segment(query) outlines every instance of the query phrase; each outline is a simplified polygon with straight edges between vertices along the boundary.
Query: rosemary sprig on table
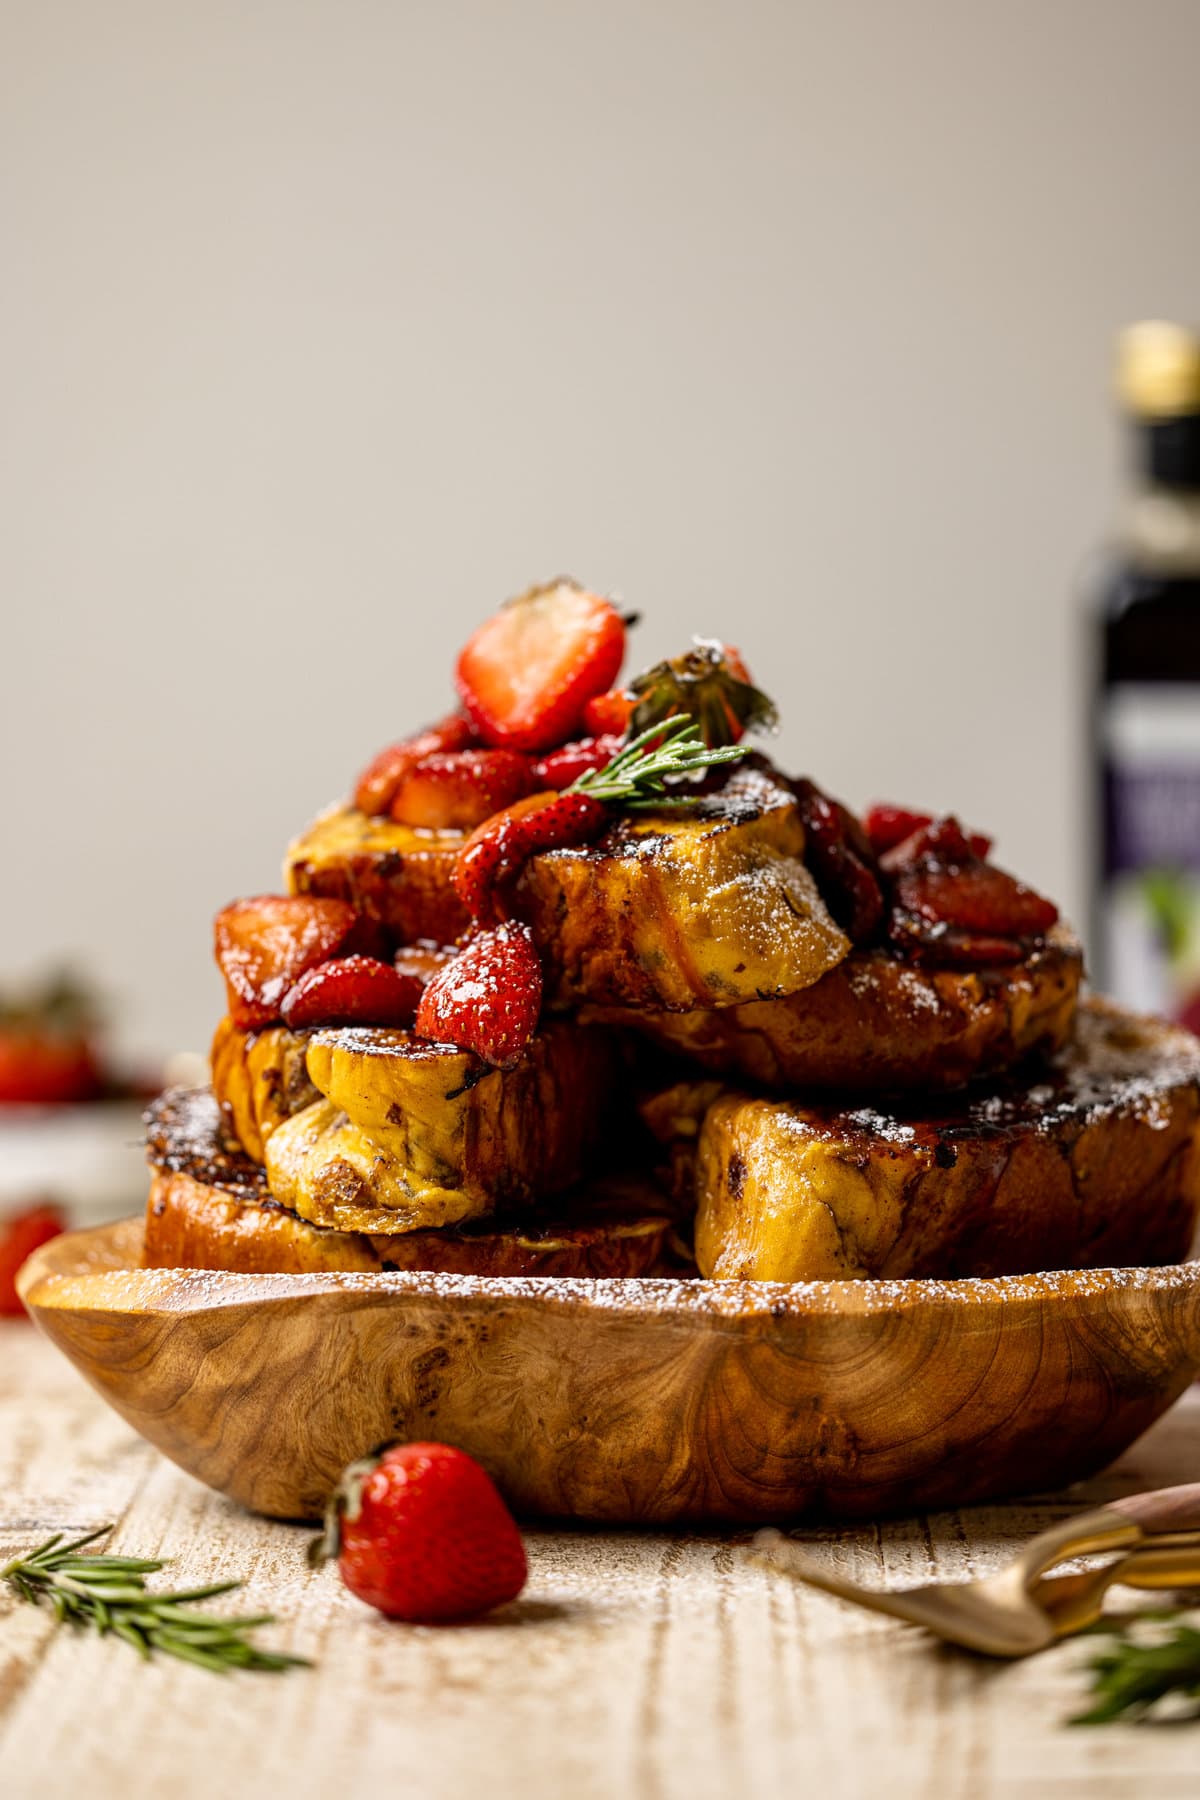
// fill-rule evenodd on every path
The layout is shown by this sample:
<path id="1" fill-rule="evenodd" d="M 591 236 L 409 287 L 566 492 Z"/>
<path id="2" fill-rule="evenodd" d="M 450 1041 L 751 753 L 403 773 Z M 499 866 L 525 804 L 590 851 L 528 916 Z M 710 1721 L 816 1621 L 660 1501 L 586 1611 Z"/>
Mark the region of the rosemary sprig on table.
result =
<path id="1" fill-rule="evenodd" d="M 1097 1725 L 1143 1718 L 1162 1700 L 1172 1695 L 1198 1702 L 1189 1716 L 1200 1717 L 1200 1629 L 1186 1624 L 1176 1625 L 1168 1634 L 1152 1642 L 1135 1641 L 1129 1634 L 1127 1626 L 1105 1621 L 1104 1630 L 1113 1637 L 1112 1646 L 1091 1659 L 1093 1706 L 1068 1722 L 1078 1725 Z M 1160 1620 L 1174 1615 L 1159 1612 Z"/>
<path id="2" fill-rule="evenodd" d="M 307 1664 L 304 1658 L 260 1650 L 247 1637 L 254 1628 L 275 1623 L 271 1615 L 228 1617 L 193 1611 L 193 1603 L 235 1590 L 242 1582 L 231 1580 L 175 1592 L 149 1593 L 145 1578 L 164 1567 L 162 1560 L 77 1553 L 112 1528 L 108 1525 L 66 1544 L 59 1533 L 28 1555 L 17 1557 L 0 1569 L 0 1574 L 26 1602 L 50 1604 L 58 1621 L 96 1629 L 101 1636 L 111 1632 L 148 1659 L 155 1650 L 221 1674 L 237 1669 L 277 1672 Z"/>
<path id="3" fill-rule="evenodd" d="M 691 803 L 694 796 L 669 794 L 664 784 L 671 777 L 700 772 L 716 765 L 737 760 L 747 754 L 748 747 L 740 744 L 716 747 L 708 746 L 696 721 L 682 714 L 651 725 L 632 738 L 604 768 L 589 771 L 577 779 L 568 791 L 583 793 L 604 803 L 632 808 Z"/>

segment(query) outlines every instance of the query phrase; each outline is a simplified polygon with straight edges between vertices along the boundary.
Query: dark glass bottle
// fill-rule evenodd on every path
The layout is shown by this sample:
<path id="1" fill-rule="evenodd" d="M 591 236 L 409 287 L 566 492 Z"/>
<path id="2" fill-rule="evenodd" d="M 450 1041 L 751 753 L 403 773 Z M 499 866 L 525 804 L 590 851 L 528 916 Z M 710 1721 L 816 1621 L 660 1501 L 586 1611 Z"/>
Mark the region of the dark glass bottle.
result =
<path id="1" fill-rule="evenodd" d="M 1200 1030 L 1200 336 L 1181 327 L 1155 323 L 1132 327 L 1121 342 L 1120 388 L 1132 425 L 1136 479 L 1117 552 L 1102 597 L 1098 676 L 1093 717 L 1096 817 L 1090 959 L 1095 983 L 1129 1006 L 1165 1014 Z"/>

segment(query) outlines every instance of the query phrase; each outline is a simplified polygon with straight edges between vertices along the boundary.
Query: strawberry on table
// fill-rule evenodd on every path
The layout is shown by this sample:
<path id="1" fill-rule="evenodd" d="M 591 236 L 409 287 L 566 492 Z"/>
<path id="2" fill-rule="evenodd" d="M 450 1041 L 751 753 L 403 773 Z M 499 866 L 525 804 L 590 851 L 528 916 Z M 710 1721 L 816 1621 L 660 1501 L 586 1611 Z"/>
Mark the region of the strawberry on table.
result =
<path id="1" fill-rule="evenodd" d="M 287 993 L 280 1010 L 285 1025 L 296 1030 L 323 1025 L 354 1024 L 400 1027 L 412 1024 L 424 985 L 413 973 L 402 973 L 394 966 L 360 954 L 320 963 L 303 974 Z"/>
<path id="2" fill-rule="evenodd" d="M 471 723 L 457 712 L 412 737 L 388 746 L 376 756 L 359 777 L 355 791 L 355 805 L 367 814 L 382 815 L 389 811 L 399 787 L 414 766 L 424 758 L 434 754 L 464 750 L 474 744 L 475 736 Z"/>
<path id="3" fill-rule="evenodd" d="M 391 817 L 398 822 L 425 829 L 469 829 L 529 793 L 535 784 L 529 758 L 517 751 L 491 748 L 435 753 L 418 760 L 401 780 L 391 804 Z"/>
<path id="4" fill-rule="evenodd" d="M 390 1618 L 420 1624 L 458 1623 L 476 1617 L 517 1598 L 527 1580 L 527 1563 L 519 1530 L 494 1484 L 480 1464 L 461 1450 L 437 1442 L 394 1445 L 347 1468 L 329 1506 L 324 1535 L 310 1546 L 309 1559 L 315 1566 L 336 1557 L 343 1582 L 354 1595 Z"/>
<path id="5" fill-rule="evenodd" d="M 242 1030 L 257 1030 L 277 1019 L 285 996 L 305 971 L 331 958 L 348 940 L 358 924 L 358 915 L 347 902 L 330 898 L 267 895 L 237 901 L 224 908 L 214 920 L 214 953 L 225 980 L 229 1011 L 234 1023 Z"/>
<path id="6" fill-rule="evenodd" d="M 518 1062 L 537 1028 L 542 998 L 542 970 L 529 928 L 519 923 L 505 923 L 475 936 L 426 986 L 417 1011 L 415 1033 L 420 1038 L 469 1050 L 497 1068 L 510 1068 Z"/>
<path id="7" fill-rule="evenodd" d="M 624 655 L 625 626 L 612 603 L 565 578 L 513 599 L 475 631 L 458 659 L 455 682 L 466 713 L 486 744 L 534 752 L 549 749 L 580 733 L 586 702 L 611 687 Z"/>
<path id="8" fill-rule="evenodd" d="M 35 1250 L 61 1233 L 64 1228 L 63 1218 L 56 1208 L 46 1203 L 39 1203 L 20 1214 L 0 1222 L 0 1316 L 20 1316 L 24 1310 L 16 1290 L 16 1276 L 22 1265 Z"/>

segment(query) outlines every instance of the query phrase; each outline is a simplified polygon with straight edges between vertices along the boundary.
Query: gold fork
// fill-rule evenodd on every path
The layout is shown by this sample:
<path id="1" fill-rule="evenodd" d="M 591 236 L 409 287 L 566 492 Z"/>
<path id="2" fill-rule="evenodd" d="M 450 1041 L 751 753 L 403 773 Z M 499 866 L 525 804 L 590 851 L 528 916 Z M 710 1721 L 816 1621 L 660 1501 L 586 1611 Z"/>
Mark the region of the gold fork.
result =
<path id="1" fill-rule="evenodd" d="M 823 1591 L 928 1629 L 944 1639 L 990 1655 L 1020 1657 L 1041 1649 L 1097 1618 L 1106 1590 L 1119 1581 L 1133 1586 L 1178 1587 L 1200 1582 L 1200 1483 L 1126 1498 L 1063 1521 L 1035 1537 L 1008 1565 L 996 1573 L 964 1583 L 935 1583 L 902 1590 L 875 1590 L 845 1579 L 822 1566 L 777 1530 L 758 1533 L 751 1554 Z M 1081 1575 L 1066 1575 L 1047 1580 L 1047 1571 L 1076 1556 L 1124 1550 L 1130 1553 L 1118 1563 Z"/>

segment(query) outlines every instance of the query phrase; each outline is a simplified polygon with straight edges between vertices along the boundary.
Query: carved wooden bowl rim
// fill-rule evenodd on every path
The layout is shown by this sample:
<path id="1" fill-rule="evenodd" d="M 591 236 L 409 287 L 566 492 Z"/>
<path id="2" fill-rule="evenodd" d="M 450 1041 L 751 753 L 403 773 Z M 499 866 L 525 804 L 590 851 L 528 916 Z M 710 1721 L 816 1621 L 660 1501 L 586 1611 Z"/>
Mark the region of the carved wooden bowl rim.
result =
<path id="1" fill-rule="evenodd" d="M 137 1216 L 53 1239 L 26 1262 L 17 1285 L 30 1310 L 180 1315 L 248 1305 L 267 1306 L 305 1296 L 315 1299 L 342 1296 L 353 1302 L 414 1299 L 493 1303 L 533 1302 L 548 1310 L 566 1308 L 611 1316 L 731 1324 L 817 1317 L 843 1318 L 904 1312 L 919 1307 L 970 1313 L 983 1308 L 1098 1302 L 1116 1295 L 1183 1293 L 1200 1286 L 1200 1258 L 1170 1265 L 1117 1267 L 986 1277 L 833 1280 L 792 1283 L 650 1277 L 581 1278 L 472 1275 L 414 1271 L 375 1272 L 251 1273 L 138 1266 L 143 1220 Z"/>

